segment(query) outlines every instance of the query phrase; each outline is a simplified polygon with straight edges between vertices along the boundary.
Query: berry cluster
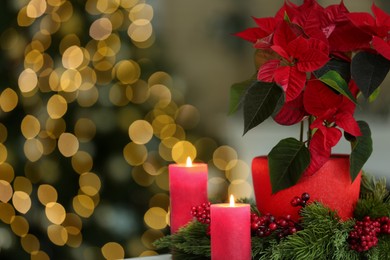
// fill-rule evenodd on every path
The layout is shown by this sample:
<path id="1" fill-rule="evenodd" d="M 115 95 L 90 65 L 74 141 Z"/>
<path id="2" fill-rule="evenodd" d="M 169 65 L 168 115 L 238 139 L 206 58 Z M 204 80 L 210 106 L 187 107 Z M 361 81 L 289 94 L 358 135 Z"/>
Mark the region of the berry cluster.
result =
<path id="1" fill-rule="evenodd" d="M 272 215 L 268 213 L 267 215 L 259 216 L 255 213 L 251 213 L 251 227 L 252 233 L 260 237 L 264 237 L 269 236 L 274 233 L 280 238 L 284 237 L 288 235 L 296 233 L 301 228 L 298 223 L 292 220 L 290 214 L 284 217 L 280 217 L 276 218 Z"/>
<path id="2" fill-rule="evenodd" d="M 261 216 L 256 215 L 254 212 L 251 216 L 251 229 L 253 233 L 261 237 L 265 237 L 275 233 L 279 239 L 280 238 L 296 233 L 299 230 L 301 230 L 301 226 L 296 222 L 291 219 L 291 215 L 287 215 L 282 217 L 275 218 L 272 214 L 268 214 Z M 304 207 L 307 203 L 311 196 L 307 193 L 302 193 L 301 197 L 295 196 L 291 201 L 291 205 L 295 207 L 299 206 Z"/>
<path id="3" fill-rule="evenodd" d="M 383 217 L 377 219 L 377 220 L 380 224 L 380 232 L 381 234 L 385 234 L 389 235 L 390 233 L 390 218 L 385 216 Z"/>
<path id="4" fill-rule="evenodd" d="M 200 223 L 206 224 L 210 224 L 210 207 L 211 203 L 209 202 L 205 202 L 198 206 L 193 206 L 191 210 L 191 215 L 195 217 Z"/>
<path id="5" fill-rule="evenodd" d="M 361 221 L 356 221 L 354 228 L 349 234 L 349 238 L 348 238 L 351 249 L 361 252 L 369 250 L 372 247 L 377 245 L 378 241 L 377 237 L 381 230 L 381 226 L 380 222 L 376 220 L 372 220 L 368 215 Z"/>
<path id="6" fill-rule="evenodd" d="M 310 198 L 310 196 L 309 194 L 305 192 L 306 193 L 302 193 L 301 197 L 296 196 L 291 200 L 291 204 L 293 207 L 297 207 L 300 206 L 305 207 L 308 202 Z"/>
<path id="7" fill-rule="evenodd" d="M 376 246 L 378 242 L 378 234 L 390 234 L 390 217 L 381 217 L 376 219 L 372 219 L 368 216 L 365 216 L 362 221 L 356 221 L 354 228 L 349 234 L 349 238 L 348 239 L 351 249 L 361 252 L 369 250 L 372 247 Z"/>

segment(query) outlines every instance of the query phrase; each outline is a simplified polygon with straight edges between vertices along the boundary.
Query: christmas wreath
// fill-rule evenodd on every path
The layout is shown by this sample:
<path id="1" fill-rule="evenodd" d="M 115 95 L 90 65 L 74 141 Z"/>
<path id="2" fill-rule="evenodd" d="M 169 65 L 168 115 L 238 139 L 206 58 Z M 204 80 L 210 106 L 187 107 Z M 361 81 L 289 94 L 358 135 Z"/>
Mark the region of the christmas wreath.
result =
<path id="1" fill-rule="evenodd" d="M 331 210 L 319 202 L 313 202 L 306 205 L 310 195 L 305 193 L 292 199 L 291 205 L 301 207 L 299 221 L 294 221 L 287 216 L 276 218 L 270 214 L 259 212 L 252 202 L 251 226 L 252 234 L 251 238 L 253 259 L 351 259 L 390 259 L 390 194 L 387 188 L 385 179 L 379 179 L 363 174 L 361 186 L 360 198 L 355 207 L 354 218 L 344 221 L 339 218 L 336 212 Z M 193 207 L 192 212 L 194 220 L 182 228 L 176 233 L 162 237 L 154 242 L 157 249 L 169 249 L 176 259 L 210 259 L 210 240 L 209 227 L 210 221 L 209 214 L 210 202 Z M 245 198 L 242 202 L 249 202 Z"/>

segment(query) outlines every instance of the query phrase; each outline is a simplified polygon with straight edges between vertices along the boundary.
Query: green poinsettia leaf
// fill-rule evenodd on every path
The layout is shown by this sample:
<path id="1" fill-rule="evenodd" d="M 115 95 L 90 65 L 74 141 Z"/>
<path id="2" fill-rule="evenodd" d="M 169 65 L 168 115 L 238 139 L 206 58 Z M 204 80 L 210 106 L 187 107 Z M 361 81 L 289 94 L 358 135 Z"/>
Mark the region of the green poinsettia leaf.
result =
<path id="1" fill-rule="evenodd" d="M 358 87 L 365 97 L 369 98 L 371 95 L 379 86 L 382 83 L 390 69 L 390 61 L 378 54 L 372 53 L 363 52 L 359 52 L 353 57 L 351 65 L 351 71 L 352 77 L 355 81 Z"/>
<path id="2" fill-rule="evenodd" d="M 357 102 L 355 98 L 351 92 L 350 91 L 347 83 L 339 73 L 333 70 L 330 70 L 323 75 L 319 78 L 321 81 L 334 89 L 338 92 L 345 96 L 349 99 L 356 104 Z"/>
<path id="3" fill-rule="evenodd" d="M 266 119 L 273 114 L 273 113 L 277 108 L 281 98 L 283 98 L 283 90 L 275 83 L 262 82 L 258 81 L 251 85 L 245 95 L 244 100 L 244 134 L 251 129 L 261 123 Z"/>
<path id="4" fill-rule="evenodd" d="M 335 71 L 347 82 L 349 82 L 351 77 L 350 66 L 350 62 L 345 61 L 332 58 L 322 67 L 314 72 L 314 75 L 318 78 L 322 77 L 325 74 L 330 71 Z"/>
<path id="5" fill-rule="evenodd" d="M 243 102 L 243 98 L 246 91 L 254 82 L 255 80 L 255 76 L 251 78 L 242 82 L 236 83 L 231 86 L 230 91 L 229 113 L 229 115 L 233 114 L 234 113 L 239 109 Z"/>
<path id="6" fill-rule="evenodd" d="M 368 102 L 372 102 L 376 100 L 380 93 L 380 87 L 378 87 L 370 96 L 368 100 L 370 101 Z"/>
<path id="7" fill-rule="evenodd" d="M 356 178 L 363 166 L 371 155 L 373 149 L 372 144 L 371 132 L 369 127 L 367 123 L 363 121 L 357 121 L 361 131 L 362 135 L 357 137 L 352 143 L 352 151 L 350 157 L 350 173 L 352 182 Z"/>
<path id="8" fill-rule="evenodd" d="M 275 193 L 279 191 L 295 185 L 302 175 L 304 171 L 308 166 L 310 162 L 310 153 L 304 143 L 293 138 L 287 138 L 282 140 L 272 149 L 268 155 L 268 159 L 272 189 L 272 192 Z"/>

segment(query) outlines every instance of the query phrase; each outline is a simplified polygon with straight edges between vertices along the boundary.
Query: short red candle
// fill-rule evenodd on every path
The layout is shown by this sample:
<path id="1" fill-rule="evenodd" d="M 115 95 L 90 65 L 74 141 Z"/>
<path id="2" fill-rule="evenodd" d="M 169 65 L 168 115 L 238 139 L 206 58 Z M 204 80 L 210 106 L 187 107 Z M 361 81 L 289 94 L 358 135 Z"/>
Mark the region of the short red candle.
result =
<path id="1" fill-rule="evenodd" d="M 234 199 L 231 195 L 230 203 L 218 204 L 212 204 L 210 209 L 211 219 L 210 229 L 211 235 L 211 259 L 214 260 L 251 260 L 251 245 L 250 222 L 250 208 L 249 204 L 234 204 Z"/>
<path id="2" fill-rule="evenodd" d="M 191 209 L 194 206 L 200 205 L 203 203 L 208 202 L 207 191 L 207 183 L 208 179 L 207 170 L 207 164 L 199 163 L 189 164 L 187 159 L 187 164 L 173 164 L 169 165 L 169 176 L 170 198 L 170 219 L 171 233 L 175 233 L 179 228 L 187 224 L 192 220 Z"/>

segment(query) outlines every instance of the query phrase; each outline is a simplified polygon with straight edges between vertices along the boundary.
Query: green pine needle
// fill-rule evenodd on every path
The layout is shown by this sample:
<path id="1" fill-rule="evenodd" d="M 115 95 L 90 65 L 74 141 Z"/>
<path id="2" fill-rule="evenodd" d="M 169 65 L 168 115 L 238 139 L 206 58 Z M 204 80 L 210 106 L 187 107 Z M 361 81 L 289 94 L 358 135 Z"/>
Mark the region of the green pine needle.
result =
<path id="1" fill-rule="evenodd" d="M 158 249 L 170 248 L 174 258 L 179 260 L 183 259 L 207 259 L 211 256 L 210 245 L 210 237 L 206 235 L 207 231 L 207 226 L 197 221 L 193 221 L 188 224 L 184 227 L 180 229 L 177 233 L 161 238 L 155 241 L 153 245 Z"/>
<path id="2" fill-rule="evenodd" d="M 376 179 L 365 174 L 363 174 L 362 177 L 360 199 L 357 204 L 354 213 L 355 218 L 361 220 L 365 216 L 369 216 L 373 218 L 377 218 L 383 216 L 390 216 L 390 209 L 389 192 L 386 187 L 386 179 L 382 179 L 376 180 Z"/>
<path id="3" fill-rule="evenodd" d="M 387 199 L 389 196 L 389 191 L 387 190 L 386 179 L 386 178 L 377 179 L 364 173 L 362 174 L 361 185 L 360 198 L 365 199 L 370 198 L 375 199 L 379 201 L 383 201 Z"/>
<path id="4" fill-rule="evenodd" d="M 312 203 L 301 210 L 303 230 L 297 232 L 296 234 L 285 237 L 278 244 L 270 242 L 270 246 L 259 259 L 333 259 L 359 259 L 359 254 L 349 249 L 347 241 L 348 234 L 354 223 L 352 221 L 346 222 L 341 222 L 334 211 L 330 210 L 319 203 Z"/>

